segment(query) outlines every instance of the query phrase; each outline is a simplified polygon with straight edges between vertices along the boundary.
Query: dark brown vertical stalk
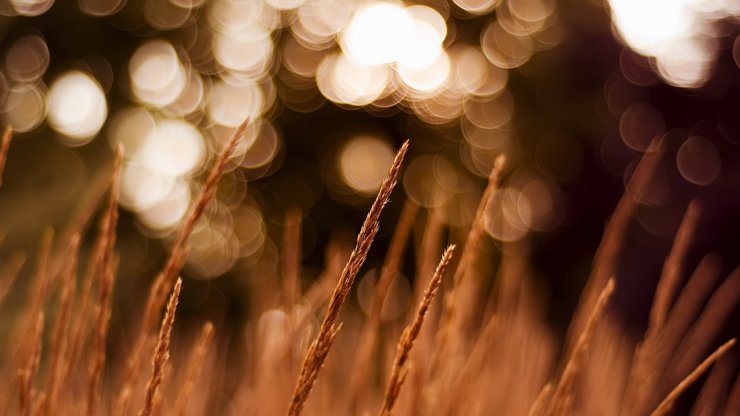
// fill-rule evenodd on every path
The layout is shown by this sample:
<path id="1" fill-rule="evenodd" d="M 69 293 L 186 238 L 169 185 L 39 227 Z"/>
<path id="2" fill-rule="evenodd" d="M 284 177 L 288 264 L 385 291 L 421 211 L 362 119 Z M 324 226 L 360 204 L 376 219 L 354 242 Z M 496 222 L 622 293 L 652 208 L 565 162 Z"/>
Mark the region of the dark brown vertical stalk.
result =
<path id="1" fill-rule="evenodd" d="M 286 310 L 292 309 L 295 305 L 298 299 L 300 293 L 301 273 L 301 226 L 302 214 L 299 208 L 293 208 L 286 211 L 283 241 L 284 246 L 283 253 L 283 299 Z"/>

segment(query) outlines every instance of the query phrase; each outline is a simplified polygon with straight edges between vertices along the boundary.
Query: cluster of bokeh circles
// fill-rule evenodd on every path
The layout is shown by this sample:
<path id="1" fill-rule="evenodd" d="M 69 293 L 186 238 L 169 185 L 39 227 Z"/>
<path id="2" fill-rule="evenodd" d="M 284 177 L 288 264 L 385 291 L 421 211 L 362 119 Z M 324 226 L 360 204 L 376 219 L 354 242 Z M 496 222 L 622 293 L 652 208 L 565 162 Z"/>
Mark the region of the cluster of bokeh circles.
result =
<path id="1" fill-rule="evenodd" d="M 481 192 L 479 177 L 487 175 L 495 158 L 514 140 L 514 100 L 507 87 L 509 72 L 527 63 L 534 53 L 556 46 L 564 37 L 555 0 L 429 0 L 419 4 L 388 0 L 144 0 L 134 8 L 124 0 L 77 0 L 76 6 L 88 19 L 102 19 L 131 34 L 144 34 L 122 68 L 114 68 L 100 55 L 50 77 L 47 73 L 52 54 L 41 31 L 17 37 L 5 52 L 0 80 L 0 107 L 4 121 L 21 134 L 33 134 L 45 121 L 68 146 L 81 146 L 104 135 L 113 147 L 122 145 L 124 156 L 120 203 L 135 214 L 144 232 L 167 238 L 181 221 L 197 189 L 197 177 L 240 122 L 249 117 L 251 125 L 235 156 L 221 193 L 193 234 L 191 264 L 204 278 L 222 274 L 240 259 L 249 259 L 275 248 L 266 235 L 264 214 L 247 189 L 247 182 L 269 174 L 284 142 L 275 120 L 282 108 L 312 114 L 328 103 L 380 115 L 403 110 L 430 126 L 457 126 L 462 137 L 459 155 L 427 154 L 409 161 L 402 183 L 412 201 L 440 213 L 446 224 L 465 227 L 471 221 Z M 691 87 L 707 77 L 706 65 L 693 65 L 698 58 L 710 62 L 712 57 L 678 53 L 685 60 L 677 63 L 669 46 L 705 51 L 669 38 L 682 28 L 690 39 L 703 25 L 686 23 L 689 12 L 718 15 L 736 13 L 729 2 L 716 1 L 714 9 L 683 0 L 680 13 L 664 5 L 674 25 L 662 31 L 641 32 L 630 16 L 636 14 L 635 1 L 612 0 L 616 30 L 637 52 L 657 56 L 657 73 L 673 84 Z M 531 230 L 545 231 L 558 226 L 565 214 L 565 199 L 556 182 L 518 169 L 494 198 L 487 227 L 494 239 L 515 241 Z M 366 134 L 348 137 L 333 162 L 344 186 L 357 195 L 370 198 L 377 190 L 395 153 L 388 138 Z M 0 15 L 40 16 L 50 10 L 55 0 L 9 0 L 0 2 Z M 650 110 L 637 106 L 624 113 L 621 127 L 629 146 L 644 150 L 644 140 L 629 135 L 632 124 L 651 116 Z M 688 160 L 707 144 L 699 139 L 689 142 L 681 157 Z M 111 107 L 111 90 L 122 91 L 128 105 Z M 471 37 L 467 21 L 483 22 L 478 33 Z M 694 181 L 706 181 L 707 172 L 687 175 Z M 460 159 L 467 172 L 459 170 L 449 157 Z"/>

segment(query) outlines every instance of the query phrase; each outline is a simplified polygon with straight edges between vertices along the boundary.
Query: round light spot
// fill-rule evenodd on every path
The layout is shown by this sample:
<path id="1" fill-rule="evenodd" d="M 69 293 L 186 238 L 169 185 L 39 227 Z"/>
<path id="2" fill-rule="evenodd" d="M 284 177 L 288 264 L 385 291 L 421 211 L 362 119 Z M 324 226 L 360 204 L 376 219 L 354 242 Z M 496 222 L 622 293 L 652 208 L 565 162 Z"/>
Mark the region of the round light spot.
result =
<path id="1" fill-rule="evenodd" d="M 9 0 L 10 3 L 18 14 L 26 16 L 37 16 L 42 14 L 49 10 L 54 3 L 54 0 Z"/>
<path id="2" fill-rule="evenodd" d="M 339 156 L 339 168 L 341 176 L 345 183 L 356 191 L 363 194 L 372 194 L 379 189 L 393 161 L 394 153 L 389 144 L 383 140 L 372 136 L 360 136 L 352 139 L 344 146 Z"/>
<path id="3" fill-rule="evenodd" d="M 208 114 L 212 120 L 221 125 L 231 127 L 235 127 L 248 118 L 255 121 L 263 112 L 263 106 L 264 98 L 259 87 L 254 81 L 248 80 L 220 80 L 213 84 L 209 94 L 208 107 Z"/>
<path id="4" fill-rule="evenodd" d="M 190 190 L 186 181 L 180 180 L 176 180 L 169 193 L 149 207 L 138 215 L 138 219 L 147 227 L 154 230 L 167 230 L 177 225 L 187 212 L 190 202 Z"/>
<path id="5" fill-rule="evenodd" d="M 450 61 L 446 52 L 442 51 L 431 65 L 421 69 L 410 68 L 399 64 L 398 72 L 401 79 L 405 85 L 418 92 L 427 93 L 434 91 L 442 87 L 448 79 L 450 75 Z"/>
<path id="6" fill-rule="evenodd" d="M 5 59 L 5 64 L 7 73 L 10 78 L 18 82 L 32 82 L 42 77 L 48 68 L 50 57 L 48 48 L 44 39 L 37 35 L 27 35 L 16 40 L 7 52 Z"/>
<path id="7" fill-rule="evenodd" d="M 123 206 L 134 211 L 143 211 L 157 204 L 169 195 L 176 181 L 170 176 L 162 173 L 160 170 L 152 168 L 150 165 L 136 161 L 130 161 L 123 166 L 121 174 L 121 183 L 120 188 L 121 192 L 120 199 Z"/>
<path id="8" fill-rule="evenodd" d="M 11 126 L 15 131 L 20 133 L 30 131 L 36 128 L 43 120 L 46 114 L 46 102 L 44 98 L 44 92 L 41 85 L 37 84 L 20 84 L 11 88 L 9 92 L 3 108 L 5 123 Z"/>
<path id="9" fill-rule="evenodd" d="M 454 0 L 454 3 L 462 9 L 471 14 L 480 15 L 488 13 L 491 11 L 501 3 L 501 0 Z"/>
<path id="10" fill-rule="evenodd" d="M 532 221 L 532 210 L 531 205 L 527 196 L 518 190 L 511 188 L 505 188 L 498 191 L 492 198 L 491 202 L 488 206 L 485 218 L 485 227 L 489 234 L 494 238 L 505 242 L 516 241 L 523 237 L 529 231 Z"/>
<path id="11" fill-rule="evenodd" d="M 659 112 L 654 108 L 648 104 L 642 103 L 637 103 L 630 106 L 621 116 L 619 125 L 620 135 L 627 146 L 634 150 L 642 152 L 645 151 L 653 140 L 665 132 L 665 124 Z"/>
<path id="12" fill-rule="evenodd" d="M 174 102 L 184 91 L 188 78 L 173 46 L 168 42 L 161 40 L 155 40 L 140 46 L 134 53 L 129 62 L 129 69 L 132 90 L 135 96 L 144 103 L 158 107 L 164 107 Z"/>
<path id="13" fill-rule="evenodd" d="M 170 176 L 178 176 L 187 174 L 198 168 L 203 159 L 205 150 L 203 135 L 192 124 L 181 120 L 162 120 L 151 130 L 147 136 L 141 156 L 149 165 Z"/>
<path id="14" fill-rule="evenodd" d="M 107 117 L 107 104 L 105 95 L 99 84 L 88 74 L 78 71 L 73 71 L 65 74 L 55 80 L 51 86 L 49 94 L 49 109 L 48 120 L 52 128 L 68 137 L 71 145 L 81 145 L 87 143 L 102 127 Z"/>
<path id="15" fill-rule="evenodd" d="M 399 60 L 407 49 L 405 43 L 413 35 L 414 21 L 410 14 L 401 5 L 385 2 L 377 2 L 358 9 L 340 37 L 343 51 L 355 62 L 366 65 L 374 65 L 391 63 Z"/>
<path id="16" fill-rule="evenodd" d="M 706 138 L 699 136 L 693 136 L 686 140 L 681 146 L 677 154 L 677 164 L 679 172 L 685 180 L 694 184 L 703 186 L 711 184 L 718 178 L 721 168 L 721 159 L 720 154 L 715 144 Z"/>
<path id="17" fill-rule="evenodd" d="M 108 131 L 108 137 L 111 144 L 114 148 L 122 143 L 125 158 L 135 158 L 139 156 L 151 132 L 154 128 L 156 124 L 155 120 L 151 113 L 144 109 L 139 107 L 132 107 L 120 111 L 113 116 L 109 124 Z"/>

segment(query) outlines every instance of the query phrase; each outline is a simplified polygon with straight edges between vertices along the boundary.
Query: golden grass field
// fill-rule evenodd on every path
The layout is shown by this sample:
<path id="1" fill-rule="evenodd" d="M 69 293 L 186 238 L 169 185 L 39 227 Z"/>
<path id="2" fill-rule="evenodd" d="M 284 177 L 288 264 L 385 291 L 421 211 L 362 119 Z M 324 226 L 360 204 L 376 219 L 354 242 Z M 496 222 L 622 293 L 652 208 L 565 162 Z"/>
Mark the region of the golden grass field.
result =
<path id="1" fill-rule="evenodd" d="M 0 313 L 16 322 L 2 341 L 0 408 L 3 414 L 38 415 L 392 415 L 668 415 L 688 388 L 701 386 L 690 412 L 694 415 L 740 415 L 740 382 L 723 363 L 736 340 L 727 338 L 718 348 L 712 343 L 740 297 L 740 270 L 736 270 L 714 291 L 720 273 L 717 259 L 709 253 L 693 271 L 685 270 L 684 257 L 696 232 L 698 204 L 690 204 L 666 258 L 643 338 L 633 341 L 609 309 L 610 297 L 621 282 L 613 271 L 638 196 L 653 173 L 663 147 L 656 141 L 646 152 L 607 225 L 589 279 L 567 334 L 562 338 L 546 324 L 540 293 L 529 271 L 526 242 L 502 244 L 495 282 L 484 281 L 483 240 L 489 238 L 483 228 L 489 202 L 508 169 L 502 156 L 496 162 L 468 235 L 456 245 L 446 241 L 441 225 L 431 213 L 406 202 L 397 224 L 379 221 L 390 198 L 411 141 L 402 145 L 357 235 L 354 248 L 333 240 L 327 246 L 324 270 L 315 282 L 300 281 L 300 220 L 287 221 L 279 276 L 267 276 L 251 295 L 255 305 L 242 332 L 236 334 L 207 321 L 197 328 L 178 328 L 178 298 L 185 281 L 178 279 L 188 252 L 188 238 L 212 197 L 231 154 L 248 124 L 243 123 L 213 165 L 180 230 L 166 263 L 152 281 L 142 310 L 125 310 L 136 324 L 128 330 L 128 344 L 115 346 L 122 356 L 108 357 L 111 310 L 118 279 L 117 224 L 117 180 L 120 170 L 120 152 L 111 164 L 110 191 L 100 210 L 88 209 L 94 221 L 82 220 L 44 235 L 37 252 L 27 254 L 35 264 L 32 276 L 19 276 L 24 257 L 4 260 L 0 277 Z M 373 291 L 369 315 L 365 318 L 342 312 L 380 226 L 394 229 L 390 245 L 374 249 L 385 251 L 385 261 Z M 411 228 L 422 219 L 426 218 L 415 252 L 416 271 L 409 310 L 394 322 L 381 321 L 384 300 L 405 256 Z M 78 253 L 88 223 L 97 222 L 92 254 L 83 258 Z M 0 171 L 12 146 L 9 128 L 0 148 Z M 243 345 L 240 355 L 224 348 L 225 340 L 241 336 Z M 260 302 L 277 290 L 279 303 Z M 684 286 L 677 277 L 683 272 L 691 275 Z"/>

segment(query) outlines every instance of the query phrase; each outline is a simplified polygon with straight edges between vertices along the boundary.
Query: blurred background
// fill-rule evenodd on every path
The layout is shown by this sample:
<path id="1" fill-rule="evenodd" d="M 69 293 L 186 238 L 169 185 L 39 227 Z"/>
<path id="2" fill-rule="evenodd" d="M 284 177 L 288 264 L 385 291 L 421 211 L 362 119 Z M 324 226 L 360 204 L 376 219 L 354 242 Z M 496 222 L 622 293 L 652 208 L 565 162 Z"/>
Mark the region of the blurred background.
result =
<path id="1" fill-rule="evenodd" d="M 740 3 L 734 0 L 430 0 L 426 1 L 320 0 L 0 0 L 0 117 L 15 130 L 0 195 L 0 229 L 5 234 L 0 251 L 4 259 L 19 250 L 34 253 L 47 226 L 61 231 L 104 193 L 114 147 L 124 145 L 119 236 L 120 267 L 113 326 L 128 320 L 125 310 L 141 306 L 144 291 L 163 263 L 176 230 L 214 158 L 239 122 L 248 117 L 252 123 L 190 244 L 181 311 L 185 316 L 205 314 L 218 321 L 239 320 L 248 307 L 240 294 L 254 282 L 278 276 L 287 209 L 302 213 L 303 282 L 312 282 L 324 267 L 324 249 L 332 238 L 352 240 L 402 140 L 412 140 L 400 185 L 383 217 L 380 233 L 365 270 L 379 268 L 397 218 L 407 198 L 441 221 L 453 241 L 461 238 L 472 219 L 496 155 L 507 155 L 503 189 L 496 194 L 487 227 L 491 255 L 505 244 L 526 245 L 534 274 L 548 295 L 551 324 L 564 328 L 585 282 L 605 224 L 649 143 L 662 137 L 665 151 L 658 170 L 641 200 L 620 258 L 620 284 L 614 301 L 628 326 L 641 331 L 661 266 L 689 200 L 698 198 L 704 209 L 689 263 L 695 265 L 708 250 L 722 254 L 728 272 L 740 263 L 740 216 Z M 397 292 L 407 299 L 415 265 L 410 257 Z"/>

